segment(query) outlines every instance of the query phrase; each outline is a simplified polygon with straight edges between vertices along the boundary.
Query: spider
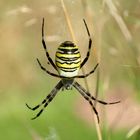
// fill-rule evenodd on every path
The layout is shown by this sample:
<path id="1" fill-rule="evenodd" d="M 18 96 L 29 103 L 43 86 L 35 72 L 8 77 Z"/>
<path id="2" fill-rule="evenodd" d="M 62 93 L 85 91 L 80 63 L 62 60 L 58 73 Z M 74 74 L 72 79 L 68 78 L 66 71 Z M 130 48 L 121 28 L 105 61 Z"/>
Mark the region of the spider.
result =
<path id="1" fill-rule="evenodd" d="M 40 62 L 38 58 L 37 59 L 38 65 L 39 63 L 40 68 L 48 74 L 52 76 L 57 77 L 61 79 L 53 89 L 46 97 L 42 102 L 34 107 L 30 107 L 27 103 L 26 105 L 29 109 L 33 110 L 33 111 L 37 109 L 41 106 L 43 106 L 41 110 L 38 112 L 36 116 L 32 118 L 32 120 L 35 119 L 41 115 L 41 114 L 48 105 L 54 98 L 58 92 L 61 88 L 64 89 L 69 90 L 73 87 L 88 101 L 91 106 L 97 117 L 98 123 L 99 121 L 99 116 L 97 111 L 93 104 L 93 100 L 98 102 L 104 105 L 115 104 L 120 102 L 121 101 L 113 102 L 107 102 L 100 100 L 97 99 L 93 96 L 87 91 L 77 82 L 76 83 L 75 78 L 83 78 L 87 77 L 91 74 L 94 73 L 97 68 L 99 64 L 97 63 L 93 69 L 89 73 L 82 75 L 78 75 L 79 70 L 84 66 L 88 59 L 90 55 L 91 45 L 92 47 L 92 41 L 88 27 L 86 22 L 84 18 L 83 21 L 86 29 L 89 40 L 88 46 L 88 50 L 86 56 L 81 63 L 81 56 L 78 47 L 71 41 L 66 41 L 62 43 L 61 43 L 56 52 L 55 59 L 55 64 L 53 61 L 48 52 L 44 37 L 44 19 L 43 17 L 42 28 L 42 44 L 46 54 L 46 56 L 49 62 L 52 66 L 58 73 L 58 74 L 53 73 L 47 70 Z"/>

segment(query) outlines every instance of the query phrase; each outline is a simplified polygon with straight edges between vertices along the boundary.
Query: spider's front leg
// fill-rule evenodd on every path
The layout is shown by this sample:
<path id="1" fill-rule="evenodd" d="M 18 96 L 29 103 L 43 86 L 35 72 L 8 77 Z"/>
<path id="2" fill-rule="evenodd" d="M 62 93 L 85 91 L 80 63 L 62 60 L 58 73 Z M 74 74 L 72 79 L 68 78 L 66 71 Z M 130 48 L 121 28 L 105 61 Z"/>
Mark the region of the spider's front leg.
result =
<path id="1" fill-rule="evenodd" d="M 74 81 L 73 85 L 79 92 L 89 103 L 91 106 L 97 117 L 97 118 L 99 124 L 100 119 L 99 121 L 99 116 L 97 111 L 92 102 L 91 98 L 88 96 L 86 94 L 82 89 L 82 87 L 79 87 L 77 82 Z"/>
<path id="2" fill-rule="evenodd" d="M 108 105 L 120 103 L 120 101 L 114 102 L 109 102 L 111 103 L 99 100 L 94 97 L 87 91 L 78 83 L 75 81 L 74 81 L 73 85 L 85 99 L 89 102 L 93 109 L 97 117 L 99 123 L 99 118 L 98 113 L 91 100 L 97 101 L 98 102 L 104 105 Z"/>
<path id="3" fill-rule="evenodd" d="M 77 82 L 75 80 L 74 86 L 75 84 L 75 88 L 79 91 L 84 93 L 90 98 L 95 101 L 99 102 L 100 104 L 107 105 L 116 104 L 121 102 L 122 101 L 111 102 L 107 102 L 100 100 L 97 99 L 93 96 L 87 91 Z"/>
<path id="4" fill-rule="evenodd" d="M 43 108 L 40 110 L 34 118 L 32 118 L 32 120 L 35 119 L 41 115 L 41 114 L 47 106 L 54 98 L 59 90 L 63 87 L 63 83 L 61 79 L 58 83 L 50 93 L 51 94 L 48 94 L 44 100 L 43 100 L 41 104 L 39 104 L 36 106 L 32 108 L 27 104 L 26 105 L 29 109 L 34 110 L 38 109 L 40 106 L 44 104 Z"/>
<path id="5" fill-rule="evenodd" d="M 39 104 L 34 107 L 30 107 L 26 102 L 26 105 L 29 109 L 34 111 L 35 110 L 37 109 L 45 103 L 46 103 L 46 101 L 51 99 L 52 97 L 52 91 L 51 93 L 47 95 L 45 99 Z"/>

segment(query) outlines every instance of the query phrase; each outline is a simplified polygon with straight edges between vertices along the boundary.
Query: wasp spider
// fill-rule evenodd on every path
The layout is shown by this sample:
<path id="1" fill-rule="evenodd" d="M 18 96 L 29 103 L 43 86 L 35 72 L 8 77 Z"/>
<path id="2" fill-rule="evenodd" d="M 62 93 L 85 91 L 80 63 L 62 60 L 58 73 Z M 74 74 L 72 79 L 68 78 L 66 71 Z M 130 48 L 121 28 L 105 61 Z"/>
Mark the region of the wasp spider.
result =
<path id="1" fill-rule="evenodd" d="M 77 89 L 82 96 L 88 101 L 96 115 L 99 123 L 99 118 L 98 113 L 92 102 L 93 100 L 98 102 L 104 105 L 113 104 L 119 103 L 120 101 L 108 103 L 104 101 L 99 100 L 94 97 L 87 91 L 78 83 L 75 80 L 75 78 L 83 78 L 87 77 L 95 71 L 99 64 L 97 63 L 93 69 L 88 73 L 84 75 L 78 75 L 78 71 L 82 68 L 87 61 L 89 57 L 92 44 L 92 41 L 88 27 L 84 19 L 83 20 L 89 38 L 88 49 L 86 56 L 82 62 L 81 59 L 81 55 L 79 51 L 78 46 L 74 44 L 74 43 L 70 41 L 66 41 L 61 44 L 60 45 L 57 50 L 56 52 L 55 59 L 55 64 L 53 61 L 48 52 L 47 47 L 45 43 L 44 34 L 44 19 L 43 17 L 42 28 L 42 44 L 44 48 L 46 55 L 47 58 L 49 62 L 58 73 L 58 74 L 53 73 L 49 71 L 40 63 L 39 59 L 37 59 L 38 65 L 39 63 L 40 68 L 48 74 L 55 77 L 61 78 L 61 79 L 51 92 L 47 95 L 45 99 L 39 104 L 32 108 L 27 103 L 26 105 L 29 109 L 34 110 L 38 109 L 40 106 L 44 106 L 42 108 L 34 118 L 31 119 L 35 119 L 40 116 L 40 115 L 51 101 L 53 100 L 59 90 L 62 88 L 69 90 L 73 87 Z"/>

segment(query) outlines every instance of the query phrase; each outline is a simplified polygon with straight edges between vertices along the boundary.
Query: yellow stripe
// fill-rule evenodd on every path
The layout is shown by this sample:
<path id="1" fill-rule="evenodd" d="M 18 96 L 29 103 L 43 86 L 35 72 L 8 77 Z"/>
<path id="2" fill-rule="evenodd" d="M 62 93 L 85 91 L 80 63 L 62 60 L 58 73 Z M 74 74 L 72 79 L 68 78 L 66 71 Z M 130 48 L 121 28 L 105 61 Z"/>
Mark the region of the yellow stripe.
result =
<path id="1" fill-rule="evenodd" d="M 64 54 L 57 52 L 56 53 L 56 58 L 58 56 L 59 57 L 72 58 L 76 57 L 80 57 L 80 53 L 74 54 Z"/>
<path id="2" fill-rule="evenodd" d="M 76 64 L 72 63 L 73 64 L 64 64 L 66 63 L 62 64 L 58 62 L 56 62 L 58 67 L 67 68 L 73 69 L 74 68 L 80 68 L 80 62 Z"/>
<path id="3" fill-rule="evenodd" d="M 78 49 L 78 46 L 70 47 L 72 46 L 66 46 L 62 47 L 64 46 L 59 46 L 60 49 L 69 49 L 67 50 L 72 49 Z"/>

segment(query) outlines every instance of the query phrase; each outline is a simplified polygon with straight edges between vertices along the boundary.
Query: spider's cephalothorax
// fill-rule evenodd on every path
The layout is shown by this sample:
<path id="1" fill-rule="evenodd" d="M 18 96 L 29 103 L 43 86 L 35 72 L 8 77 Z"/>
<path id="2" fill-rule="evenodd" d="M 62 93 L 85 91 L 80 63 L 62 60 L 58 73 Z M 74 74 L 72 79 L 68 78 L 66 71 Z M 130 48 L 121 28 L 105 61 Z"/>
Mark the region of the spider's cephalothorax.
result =
<path id="1" fill-rule="evenodd" d="M 73 78 L 62 78 L 62 83 L 63 85 L 62 90 L 66 89 L 67 90 L 71 90 L 72 88 L 72 87 L 74 80 Z"/>
<path id="2" fill-rule="evenodd" d="M 64 89 L 70 90 L 73 87 L 88 101 L 96 115 L 99 123 L 99 118 L 98 113 L 96 109 L 93 104 L 93 101 L 96 101 L 102 104 L 106 105 L 111 104 L 115 104 L 120 102 L 120 101 L 108 103 L 97 99 L 93 96 L 87 91 L 77 82 L 76 83 L 75 78 L 84 78 L 88 76 L 93 73 L 96 69 L 98 65 L 98 62 L 95 66 L 89 73 L 82 75 L 78 75 L 78 71 L 82 68 L 87 61 L 89 57 L 92 44 L 92 42 L 89 30 L 86 23 L 84 19 L 83 19 L 87 32 L 89 39 L 88 50 L 86 56 L 81 63 L 81 58 L 80 53 L 77 46 L 72 42 L 70 41 L 66 41 L 61 44 L 58 48 L 56 52 L 55 60 L 55 64 L 49 54 L 45 43 L 44 36 L 44 19 L 43 17 L 42 28 L 42 42 L 46 55 L 47 58 L 49 62 L 58 73 L 58 74 L 53 73 L 49 71 L 40 63 L 39 59 L 37 59 L 38 65 L 39 63 L 40 68 L 48 74 L 55 77 L 61 78 L 61 79 L 58 83 L 53 89 L 46 97 L 41 103 L 32 108 L 27 103 L 26 105 L 29 109 L 34 110 L 38 109 L 40 106 L 44 106 L 42 108 L 34 118 L 31 119 L 35 119 L 40 116 L 40 115 L 51 101 L 53 100 L 57 93 L 61 88 Z"/>
<path id="3" fill-rule="evenodd" d="M 70 41 L 66 41 L 62 43 L 58 48 L 56 52 L 56 56 L 55 61 L 57 67 L 58 73 L 59 71 L 60 76 L 69 77 L 73 77 L 78 75 L 78 72 L 80 68 L 81 60 L 80 53 L 77 46 L 73 43 Z"/>

